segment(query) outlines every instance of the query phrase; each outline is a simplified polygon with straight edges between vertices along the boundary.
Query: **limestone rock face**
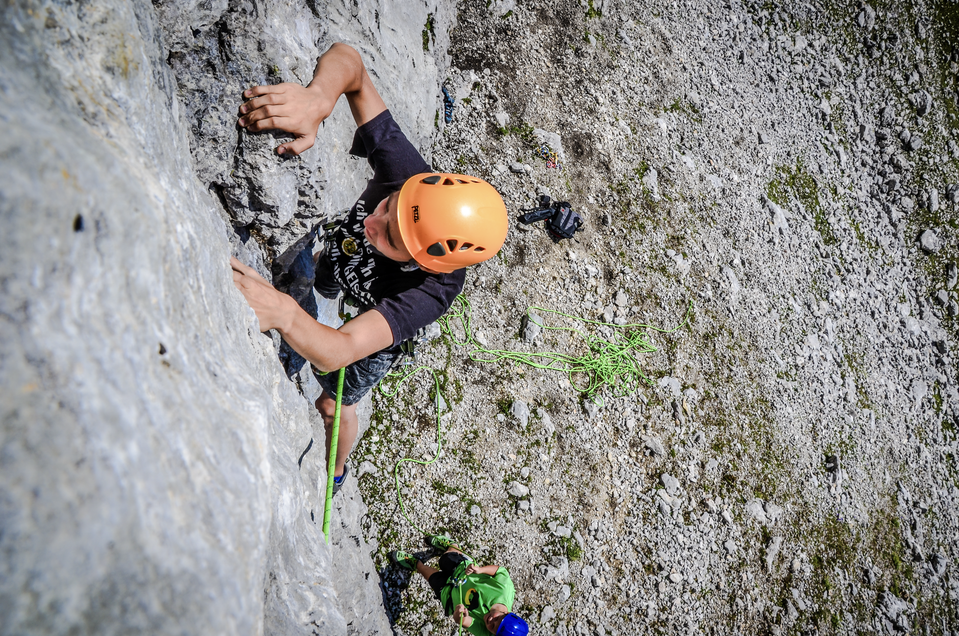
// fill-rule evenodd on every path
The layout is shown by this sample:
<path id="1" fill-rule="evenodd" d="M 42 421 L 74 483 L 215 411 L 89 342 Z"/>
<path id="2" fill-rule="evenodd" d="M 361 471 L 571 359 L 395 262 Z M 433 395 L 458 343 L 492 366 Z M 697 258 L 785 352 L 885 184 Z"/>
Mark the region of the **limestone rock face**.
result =
<path id="1" fill-rule="evenodd" d="M 231 284 L 228 231 L 194 175 L 172 76 L 164 62 L 150 5 L 117 3 L 109 7 L 8 7 L 3 18 L 3 111 L 18 120 L 3 143 L 2 326 L 2 554 L 0 630 L 4 633 L 310 633 L 312 624 L 325 633 L 346 631 L 329 579 L 331 557 L 305 503 L 318 483 L 303 480 L 295 460 L 312 436 L 306 403 L 283 377 L 269 337 L 258 334 L 255 318 Z"/>
<path id="2" fill-rule="evenodd" d="M 311 418 L 311 403 L 284 374 L 273 338 L 260 332 L 254 315 L 233 286 L 228 262 L 231 252 L 261 270 L 315 222 L 350 204 L 369 175 L 364 164 L 347 156 L 354 126 L 344 103 L 321 129 L 318 145 L 299 159 L 277 159 L 274 136 L 239 133 L 233 123 L 243 87 L 282 80 L 308 83 L 317 56 L 336 38 L 352 42 L 364 55 L 384 96 L 415 143 L 424 146 L 432 132 L 438 64 L 443 64 L 445 26 L 423 52 L 421 33 L 428 11 L 442 17 L 443 9 L 421 5 L 407 12 L 394 2 L 365 5 L 339 14 L 314 1 L 299 7 L 280 2 L 108 2 L 48 6 L 26 0 L 5 4 L 0 19 L 0 111 L 5 123 L 0 153 L 0 429 L 0 633 L 161 634 L 329 634 L 355 632 L 361 617 L 365 634 L 389 629 L 375 602 L 378 584 L 368 552 L 351 552 L 335 582 L 332 555 L 321 532 L 324 452 Z M 340 519 L 333 527 L 357 526 L 360 519 Z M 352 609 L 354 597 L 374 605 Z M 373 14 L 391 25 L 381 32 Z M 362 515 L 362 501 L 349 508 Z"/>
<path id="3" fill-rule="evenodd" d="M 438 66 L 445 69 L 450 9 L 434 0 L 427 3 L 386 2 L 340 3 L 295 3 L 263 0 L 240 3 L 214 2 L 169 2 L 158 5 L 159 21 L 169 50 L 168 57 L 183 102 L 199 181 L 218 195 L 230 223 L 243 235 L 252 231 L 264 239 L 269 251 L 280 252 L 313 224 L 350 207 L 370 177 L 363 164 L 347 159 L 356 126 L 344 99 L 320 128 L 315 146 L 297 157 L 279 158 L 273 149 L 291 137 L 281 132 L 252 134 L 235 126 L 243 91 L 252 86 L 289 82 L 306 86 L 312 79 L 316 60 L 333 42 L 342 41 L 356 47 L 366 62 L 375 85 L 403 130 L 428 159 L 439 90 Z M 433 26 L 424 39 L 424 26 L 429 21 Z"/>

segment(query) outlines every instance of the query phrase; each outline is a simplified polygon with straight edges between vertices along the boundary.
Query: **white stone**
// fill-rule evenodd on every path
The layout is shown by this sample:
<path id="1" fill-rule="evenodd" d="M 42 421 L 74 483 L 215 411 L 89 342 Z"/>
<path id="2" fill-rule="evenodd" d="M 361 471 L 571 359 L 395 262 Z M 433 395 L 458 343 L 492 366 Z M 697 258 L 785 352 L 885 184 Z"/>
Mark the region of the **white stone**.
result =
<path id="1" fill-rule="evenodd" d="M 507 492 L 512 496 L 520 498 L 528 496 L 530 492 L 529 488 L 521 483 L 517 481 L 510 482 Z"/>

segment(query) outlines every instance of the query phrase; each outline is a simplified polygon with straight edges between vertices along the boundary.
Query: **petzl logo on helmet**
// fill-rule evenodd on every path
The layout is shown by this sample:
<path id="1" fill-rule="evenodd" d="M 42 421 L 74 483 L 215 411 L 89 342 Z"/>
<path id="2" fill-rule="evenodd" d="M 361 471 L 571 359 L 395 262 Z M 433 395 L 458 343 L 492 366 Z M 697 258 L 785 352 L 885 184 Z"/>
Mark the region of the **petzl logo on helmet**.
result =
<path id="1" fill-rule="evenodd" d="M 413 215 L 413 219 L 414 223 L 415 223 L 419 221 L 419 206 L 417 205 L 413 205 L 415 206 L 412 206 Z"/>

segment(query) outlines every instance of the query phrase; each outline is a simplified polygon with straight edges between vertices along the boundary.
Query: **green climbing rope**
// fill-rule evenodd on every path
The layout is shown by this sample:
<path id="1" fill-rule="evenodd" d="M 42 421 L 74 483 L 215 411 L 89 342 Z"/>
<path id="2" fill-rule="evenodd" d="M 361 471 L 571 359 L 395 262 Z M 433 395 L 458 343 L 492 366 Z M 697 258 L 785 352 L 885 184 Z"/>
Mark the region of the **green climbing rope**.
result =
<path id="1" fill-rule="evenodd" d="M 378 387 L 382 394 L 388 397 L 395 396 L 405 382 L 419 371 L 424 370 L 429 371 L 433 379 L 434 389 L 434 403 L 436 411 L 437 443 L 437 449 L 432 458 L 428 460 L 421 460 L 405 457 L 398 460 L 394 466 L 393 472 L 397 498 L 402 515 L 413 528 L 425 535 L 435 534 L 426 531 L 413 521 L 407 512 L 403 499 L 400 484 L 399 470 L 403 463 L 412 463 L 424 466 L 432 465 L 439 457 L 442 449 L 443 437 L 441 415 L 442 417 L 441 405 L 447 404 L 442 395 L 439 379 L 435 370 L 421 365 L 405 374 L 391 374 L 391 376 L 401 375 L 392 390 L 387 390 L 382 384 Z M 461 543 L 456 543 L 459 550 L 469 560 L 459 564 L 454 572 L 453 577 L 456 581 L 453 586 L 460 590 L 461 605 L 463 601 L 462 586 L 465 582 L 465 570 L 469 563 L 475 563 L 474 559 L 462 549 Z M 459 634 L 462 634 L 463 624 L 463 616 L 459 622 Z"/>
<path id="2" fill-rule="evenodd" d="M 657 348 L 649 342 L 651 332 L 672 334 L 687 324 L 692 308 L 690 302 L 682 323 L 671 329 L 664 329 L 645 324 L 632 323 L 621 325 L 577 317 L 558 311 L 532 305 L 527 310 L 527 320 L 536 322 L 545 330 L 574 333 L 581 337 L 586 345 L 586 353 L 579 356 L 552 352 L 524 352 L 489 349 L 476 341 L 472 328 L 472 308 L 466 296 L 461 294 L 456 298 L 456 305 L 440 321 L 443 329 L 457 345 L 474 347 L 468 354 L 472 361 L 493 363 L 504 360 L 524 364 L 535 368 L 564 372 L 573 388 L 592 400 L 602 388 L 608 387 L 617 398 L 633 393 L 643 384 L 653 386 L 653 381 L 643 372 L 636 354 L 656 352 Z M 593 335 L 574 327 L 550 326 L 536 320 L 532 314 L 536 311 L 566 318 L 572 321 L 596 326 L 611 332 L 611 339 Z M 454 333 L 453 322 L 458 320 L 464 335 L 459 339 Z"/>
<path id="3" fill-rule="evenodd" d="M 337 392 L 335 406 L 334 421 L 330 444 L 328 463 L 328 476 L 323 519 L 323 532 L 326 538 L 327 545 L 330 543 L 330 526 L 332 511 L 332 501 L 335 472 L 335 464 L 338 442 L 338 436 L 341 413 L 342 396 L 345 372 L 345 367 L 340 369 L 338 373 Z"/>
<path id="4" fill-rule="evenodd" d="M 619 325 L 576 317 L 557 311 L 534 306 L 527 310 L 530 321 L 533 310 L 568 318 L 574 321 L 612 329 L 613 341 L 587 334 L 576 328 L 541 325 L 543 329 L 572 332 L 582 337 L 587 345 L 588 355 L 578 356 L 556 353 L 529 353 L 488 349 L 475 341 L 472 328 L 472 308 L 465 295 L 459 294 L 455 305 L 440 321 L 443 329 L 456 344 L 475 347 L 468 355 L 473 361 L 490 362 L 505 360 L 522 363 L 537 368 L 566 372 L 574 388 L 592 399 L 603 387 L 609 386 L 618 397 L 638 390 L 641 383 L 652 385 L 652 381 L 644 374 L 634 353 L 650 353 L 658 350 L 649 343 L 649 331 L 667 334 L 674 333 L 688 322 L 692 307 L 690 303 L 683 321 L 673 329 L 664 329 L 642 324 Z M 412 527 L 424 534 L 429 534 L 409 517 L 401 493 L 399 471 L 402 464 L 411 463 L 426 466 L 435 463 L 442 449 L 441 404 L 445 405 L 437 372 L 425 366 L 418 366 L 401 377 L 390 392 L 381 384 L 379 389 L 384 396 L 395 396 L 404 382 L 421 370 L 428 370 L 433 377 L 437 432 L 437 451 L 430 460 L 421 460 L 404 457 L 397 461 L 393 470 L 398 502 L 402 514 Z M 459 319 L 465 336 L 459 340 L 455 334 L 451 323 Z M 589 379 L 585 386 L 577 386 L 576 377 L 581 374 Z"/>
<path id="5" fill-rule="evenodd" d="M 641 369 L 635 353 L 651 353 L 658 350 L 649 341 L 649 332 L 668 334 L 674 333 L 688 323 L 692 307 L 690 302 L 682 323 L 671 329 L 663 329 L 644 324 L 632 323 L 621 325 L 581 318 L 551 309 L 534 306 L 527 309 L 528 320 L 534 320 L 532 312 L 539 311 L 612 331 L 612 339 L 591 335 L 574 327 L 557 327 L 541 324 L 542 329 L 575 333 L 585 340 L 588 353 L 580 356 L 557 353 L 530 353 L 489 349 L 476 341 L 472 329 L 472 308 L 465 295 L 461 294 L 456 298 L 456 306 L 440 319 L 442 328 L 455 344 L 474 347 L 468 354 L 471 360 L 491 363 L 505 360 L 547 370 L 566 372 L 571 385 L 586 397 L 594 399 L 599 391 L 608 386 L 617 397 L 633 393 L 643 384 L 653 385 L 652 381 Z M 426 466 L 433 464 L 441 454 L 443 438 L 441 418 L 441 405 L 445 405 L 437 372 L 425 366 L 419 366 L 399 378 L 392 390 L 388 390 L 381 384 L 379 389 L 383 395 L 390 397 L 397 394 L 402 384 L 419 371 L 426 370 L 433 376 L 437 434 L 437 449 L 432 458 L 424 460 L 405 457 L 397 460 L 393 471 L 397 498 L 402 515 L 412 527 L 424 535 L 429 534 L 411 519 L 406 509 L 401 492 L 399 471 L 402 464 L 411 463 Z M 462 604 L 465 567 L 475 560 L 464 552 L 469 561 L 462 563 L 454 573 Z M 459 320 L 464 336 L 460 339 L 455 335 L 452 322 Z M 459 622 L 459 634 L 463 628 L 463 616 Z M 578 382 L 577 378 L 585 377 L 586 383 Z"/>
<path id="6" fill-rule="evenodd" d="M 410 518 L 406 510 L 401 493 L 399 471 L 402 464 L 411 463 L 426 466 L 433 464 L 438 458 L 442 450 L 443 438 L 441 418 L 441 405 L 446 404 L 445 400 L 442 396 L 439 379 L 435 371 L 425 366 L 419 366 L 400 377 L 390 392 L 380 384 L 380 390 L 383 395 L 391 397 L 396 395 L 404 382 L 421 370 L 429 371 L 432 375 L 434 386 L 434 400 L 436 411 L 437 441 L 437 450 L 430 460 L 422 460 L 405 457 L 398 460 L 394 466 L 393 472 L 399 506 L 402 514 L 413 528 L 425 535 L 432 534 L 425 531 Z"/>

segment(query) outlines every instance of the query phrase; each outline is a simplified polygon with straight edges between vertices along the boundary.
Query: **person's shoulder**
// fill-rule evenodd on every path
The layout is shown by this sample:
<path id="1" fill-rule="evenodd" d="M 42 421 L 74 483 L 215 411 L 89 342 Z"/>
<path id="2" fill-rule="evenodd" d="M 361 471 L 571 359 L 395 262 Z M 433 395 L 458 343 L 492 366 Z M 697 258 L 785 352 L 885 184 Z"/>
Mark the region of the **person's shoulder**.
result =
<path id="1" fill-rule="evenodd" d="M 434 284 L 446 287 L 453 287 L 457 288 L 456 294 L 453 294 L 454 298 L 464 286 L 466 274 L 466 267 L 447 273 L 431 273 L 425 272 L 424 282 L 429 281 L 429 284 Z"/>
<path id="2" fill-rule="evenodd" d="M 373 180 L 397 189 L 409 178 L 417 174 L 431 171 L 430 166 L 409 140 L 388 109 L 357 129 L 351 154 L 369 159 L 374 171 Z"/>
<path id="3" fill-rule="evenodd" d="M 509 572 L 505 567 L 499 565 L 499 569 L 493 577 L 499 587 L 504 590 L 514 588 L 514 585 Z"/>

